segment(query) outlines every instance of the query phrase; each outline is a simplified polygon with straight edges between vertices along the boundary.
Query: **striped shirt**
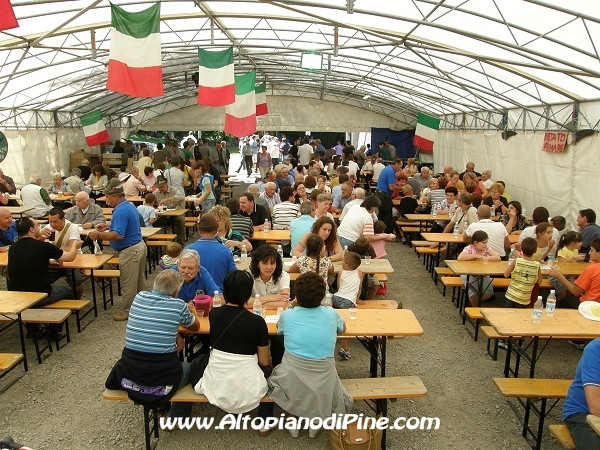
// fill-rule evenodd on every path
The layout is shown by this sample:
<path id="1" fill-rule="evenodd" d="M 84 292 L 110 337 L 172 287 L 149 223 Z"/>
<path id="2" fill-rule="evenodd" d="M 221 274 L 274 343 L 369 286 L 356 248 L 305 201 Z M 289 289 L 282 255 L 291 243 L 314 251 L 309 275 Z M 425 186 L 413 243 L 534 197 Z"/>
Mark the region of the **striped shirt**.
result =
<path id="1" fill-rule="evenodd" d="M 179 325 L 189 326 L 194 323 L 195 318 L 183 300 L 168 296 L 158 291 L 152 290 L 151 292 L 143 291 L 137 294 L 129 312 L 129 317 L 126 329 L 126 348 L 137 351 L 148 353 L 170 353 L 176 350 L 176 337 Z"/>
<path id="2" fill-rule="evenodd" d="M 529 261 L 522 258 L 517 258 L 514 269 L 511 274 L 511 281 L 505 295 L 507 299 L 519 304 L 526 305 L 530 304 L 530 298 L 532 290 L 538 279 L 538 273 L 540 265 L 539 261 Z"/>
<path id="3" fill-rule="evenodd" d="M 433 190 L 428 191 L 428 197 L 429 203 L 433 206 L 434 206 L 442 202 L 446 198 L 445 189 L 437 189 Z"/>
<path id="4" fill-rule="evenodd" d="M 278 230 L 289 229 L 290 225 L 290 222 L 298 217 L 300 205 L 286 201 L 275 205 L 273 209 L 272 215 L 272 219 L 273 229 Z"/>
<path id="5" fill-rule="evenodd" d="M 243 216 L 239 214 L 232 214 L 230 218 L 232 229 L 238 231 L 243 235 L 245 239 L 249 239 L 253 235 L 254 231 L 252 220 L 247 216 Z"/>

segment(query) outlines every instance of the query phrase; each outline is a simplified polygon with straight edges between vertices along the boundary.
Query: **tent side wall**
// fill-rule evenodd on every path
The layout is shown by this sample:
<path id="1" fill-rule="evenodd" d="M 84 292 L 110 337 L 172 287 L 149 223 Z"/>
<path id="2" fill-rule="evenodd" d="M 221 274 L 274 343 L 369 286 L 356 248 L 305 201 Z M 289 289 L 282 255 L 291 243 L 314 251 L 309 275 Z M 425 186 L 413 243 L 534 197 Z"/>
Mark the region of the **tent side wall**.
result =
<path id="1" fill-rule="evenodd" d="M 487 134 L 481 131 L 457 131 L 439 130 L 433 154 L 436 171 L 440 171 L 447 163 L 462 173 L 468 161 L 473 161 L 478 172 L 486 168 L 492 170 L 492 179 L 505 181 L 508 192 L 515 200 L 519 200 L 527 210 L 529 215 L 536 206 L 545 206 L 552 215 L 563 215 L 569 224 L 574 224 L 579 209 L 590 208 L 600 213 L 600 199 L 594 194 L 600 191 L 600 186 L 598 149 L 600 145 L 600 138 L 597 134 L 579 141 L 576 145 L 567 146 L 565 153 L 551 153 L 542 151 L 544 132 L 519 133 L 506 141 L 502 140 L 501 133 Z"/>

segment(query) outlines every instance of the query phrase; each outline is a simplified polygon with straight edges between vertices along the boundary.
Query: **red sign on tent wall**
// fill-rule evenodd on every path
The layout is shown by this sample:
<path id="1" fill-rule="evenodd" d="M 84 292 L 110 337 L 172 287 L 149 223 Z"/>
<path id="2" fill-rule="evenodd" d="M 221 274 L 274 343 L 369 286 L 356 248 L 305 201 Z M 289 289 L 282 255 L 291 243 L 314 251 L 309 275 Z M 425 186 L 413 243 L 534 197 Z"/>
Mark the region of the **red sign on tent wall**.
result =
<path id="1" fill-rule="evenodd" d="M 564 152 L 565 148 L 567 144 L 567 132 L 546 132 L 544 137 L 544 141 L 542 150 L 548 152 Z"/>

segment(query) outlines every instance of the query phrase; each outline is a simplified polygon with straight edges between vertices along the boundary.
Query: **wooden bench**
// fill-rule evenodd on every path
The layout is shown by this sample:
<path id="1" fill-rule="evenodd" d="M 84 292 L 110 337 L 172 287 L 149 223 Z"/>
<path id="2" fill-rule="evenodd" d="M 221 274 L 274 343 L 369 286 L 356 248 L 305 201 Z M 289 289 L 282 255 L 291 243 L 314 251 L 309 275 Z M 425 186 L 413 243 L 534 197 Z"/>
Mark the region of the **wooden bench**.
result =
<path id="1" fill-rule="evenodd" d="M 158 264 L 159 260 L 162 256 L 159 250 L 171 243 L 173 241 L 159 240 L 148 240 L 146 244 L 148 251 L 147 256 L 149 273 L 151 273 L 153 267 Z"/>
<path id="2" fill-rule="evenodd" d="M 540 450 L 543 431 L 544 420 L 548 414 L 560 400 L 566 398 L 567 392 L 573 380 L 557 379 L 504 378 L 494 378 L 493 382 L 496 387 L 503 396 L 509 398 L 525 399 L 525 413 L 522 423 L 523 425 L 522 434 L 525 439 L 529 441 L 529 434 L 535 443 L 530 442 L 531 446 L 536 450 Z M 536 430 L 528 424 L 531 411 L 538 417 L 538 426 Z M 554 402 L 548 410 L 546 410 L 548 400 L 554 400 Z M 517 411 L 511 403 L 513 410 Z M 535 405 L 540 401 L 540 406 Z"/>
<path id="3" fill-rule="evenodd" d="M 438 277 L 447 276 L 455 276 L 454 272 L 448 267 L 441 267 L 439 266 L 434 268 L 434 284 L 437 285 Z M 445 291 L 444 289 L 444 293 L 445 295 Z"/>
<path id="4" fill-rule="evenodd" d="M 68 342 L 70 342 L 70 336 L 68 322 L 68 318 L 72 311 L 68 309 L 28 309 L 22 312 L 21 317 L 23 324 L 33 324 L 38 325 L 42 324 L 49 325 L 58 325 L 65 324 L 65 336 L 60 336 L 57 332 L 55 337 L 56 349 L 60 351 L 60 343 L 64 338 Z M 51 334 L 48 329 L 46 333 L 47 345 L 40 349 L 38 338 L 38 333 L 33 333 L 34 343 L 39 364 L 41 364 L 43 359 L 42 356 L 44 351 L 48 349 L 51 354 L 52 352 Z"/>
<path id="5" fill-rule="evenodd" d="M 88 300 L 60 300 L 56 302 L 48 305 L 43 306 L 42 309 L 67 309 L 74 313 L 76 318 L 77 328 L 79 334 L 82 330 L 81 325 L 81 319 L 85 318 L 89 313 L 93 311 L 93 306 L 82 316 L 80 316 L 80 312 L 86 308 L 92 305 L 92 301 Z"/>
<path id="6" fill-rule="evenodd" d="M 24 356 L 21 354 L 4 353 L 0 353 L 0 379 L 6 375 L 12 370 L 21 362 L 25 362 Z M 25 366 L 24 371 L 21 375 L 10 382 L 0 390 L 0 393 L 2 393 L 18 380 L 25 372 Z"/>
<path id="7" fill-rule="evenodd" d="M 496 277 L 492 279 L 492 285 L 494 289 L 507 289 L 510 283 L 511 279 L 509 278 L 504 278 Z M 540 285 L 540 289 L 553 289 L 552 285 L 548 279 L 543 279 Z"/>
<path id="8" fill-rule="evenodd" d="M 473 325 L 474 329 L 473 336 L 474 341 L 476 342 L 478 338 L 478 334 L 481 320 L 484 320 L 484 316 L 481 312 L 481 308 L 477 307 L 464 307 L 463 326 L 465 323 L 465 319 L 469 319 L 469 322 Z"/>
<path id="9" fill-rule="evenodd" d="M 149 237 L 148 236 L 148 241 L 160 240 L 163 241 L 173 241 L 177 238 L 177 234 L 157 233 L 153 235 Z"/>
<path id="10" fill-rule="evenodd" d="M 94 280 L 102 291 L 103 297 L 103 304 L 104 310 L 107 310 L 107 305 L 109 304 L 114 305 L 112 282 L 113 278 L 117 280 L 117 287 L 119 296 L 121 295 L 120 280 L 120 270 L 116 269 L 102 269 L 98 270 L 94 270 Z M 107 287 L 109 290 L 110 297 L 108 300 L 106 296 L 106 291 Z M 89 276 L 92 272 L 85 270 L 84 274 Z M 108 287 L 106 281 L 106 280 L 108 280 Z"/>
<path id="11" fill-rule="evenodd" d="M 576 450 L 575 444 L 570 434 L 569 430 L 567 426 L 563 424 L 557 424 L 555 425 L 550 425 L 549 428 L 551 435 L 556 438 L 562 447 L 567 450 Z"/>
<path id="12" fill-rule="evenodd" d="M 197 227 L 196 225 L 198 220 L 198 217 L 194 216 L 187 216 L 183 219 L 185 219 L 186 235 L 186 240 L 188 239 L 196 233 Z M 190 233 L 190 229 L 191 227 L 192 231 Z"/>
<path id="13" fill-rule="evenodd" d="M 418 376 L 406 376 L 404 377 L 370 378 L 352 379 L 345 379 L 341 380 L 348 394 L 352 396 L 354 400 L 371 400 L 376 402 L 378 413 L 387 414 L 387 399 L 393 399 L 423 397 L 427 395 L 427 390 Z M 152 437 L 158 441 L 159 435 L 159 425 L 156 411 L 144 406 L 144 429 L 146 440 L 146 449 L 150 450 L 152 446 Z M 208 403 L 208 399 L 203 395 L 198 394 L 194 391 L 192 386 L 188 384 L 177 391 L 170 402 L 175 402 Z M 104 390 L 103 399 L 117 401 L 130 401 L 127 392 L 123 390 Z M 385 429 L 383 433 L 382 448 L 385 448 Z M 262 401 L 268 402 L 273 401 L 266 396 Z"/>
<path id="14" fill-rule="evenodd" d="M 459 306 L 461 301 L 462 293 L 464 286 L 460 277 L 452 276 L 441 276 L 440 280 L 443 286 L 443 296 L 446 296 L 446 288 L 452 288 L 452 302 L 454 302 L 456 298 L 456 305 Z"/>
<path id="15" fill-rule="evenodd" d="M 419 247 L 416 247 L 416 251 L 419 256 L 423 255 L 423 262 L 433 279 L 434 270 L 439 264 L 439 252 L 438 248 L 433 248 L 423 246 Z"/>
<path id="16" fill-rule="evenodd" d="M 380 283 L 386 283 L 388 282 L 388 278 L 386 274 L 375 274 L 375 276 Z"/>

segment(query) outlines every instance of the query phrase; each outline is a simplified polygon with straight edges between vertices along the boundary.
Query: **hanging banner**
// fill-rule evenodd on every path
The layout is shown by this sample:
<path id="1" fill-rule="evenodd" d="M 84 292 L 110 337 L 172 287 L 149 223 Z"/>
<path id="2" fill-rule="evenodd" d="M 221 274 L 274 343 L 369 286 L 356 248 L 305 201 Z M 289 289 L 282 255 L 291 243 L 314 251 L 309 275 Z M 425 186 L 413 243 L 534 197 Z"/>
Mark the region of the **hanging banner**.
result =
<path id="1" fill-rule="evenodd" d="M 564 152 L 567 144 L 567 140 L 568 132 L 546 132 L 544 138 L 543 146 L 542 151 L 551 152 L 556 152 L 560 153 Z"/>
<path id="2" fill-rule="evenodd" d="M 0 162 L 4 161 L 7 155 L 8 151 L 8 145 L 7 140 L 5 136 L 1 131 L 0 134 Z"/>

